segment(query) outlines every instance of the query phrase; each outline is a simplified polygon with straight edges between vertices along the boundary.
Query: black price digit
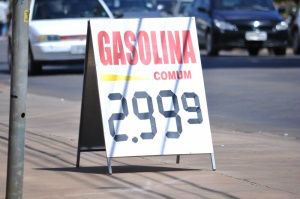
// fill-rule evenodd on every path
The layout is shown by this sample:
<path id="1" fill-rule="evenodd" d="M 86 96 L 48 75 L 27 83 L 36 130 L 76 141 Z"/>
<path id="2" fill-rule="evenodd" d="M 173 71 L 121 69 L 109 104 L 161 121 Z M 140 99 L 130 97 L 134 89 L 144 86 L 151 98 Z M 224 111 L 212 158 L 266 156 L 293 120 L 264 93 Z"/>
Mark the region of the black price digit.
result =
<path id="1" fill-rule="evenodd" d="M 188 112 L 193 112 L 197 113 L 197 118 L 195 119 L 189 119 L 188 122 L 190 124 L 201 124 L 203 121 L 202 114 L 200 106 L 200 103 L 198 95 L 197 95 L 193 92 L 190 93 L 186 92 L 181 97 L 184 109 Z M 187 98 L 193 98 L 195 103 L 195 106 L 188 106 L 187 102 Z"/>
<path id="2" fill-rule="evenodd" d="M 122 104 L 123 113 L 113 113 L 109 119 L 109 127 L 111 136 L 113 137 L 116 142 L 122 141 L 126 141 L 128 140 L 128 136 L 125 134 L 116 135 L 114 124 L 114 121 L 117 120 L 124 120 L 124 118 L 128 116 L 128 111 L 127 100 L 119 93 L 112 93 L 110 94 L 109 94 L 108 98 L 113 101 L 114 100 L 120 100 Z"/>
<path id="3" fill-rule="evenodd" d="M 133 109 L 136 116 L 141 120 L 145 120 L 149 119 L 150 120 L 151 130 L 153 132 L 145 132 L 141 133 L 140 137 L 143 139 L 153 139 L 157 131 L 155 119 L 153 116 L 154 109 L 153 108 L 152 98 L 149 96 L 147 92 L 135 92 L 134 96 L 132 100 L 133 105 Z M 148 112 L 140 113 L 138 106 L 138 99 L 145 99 L 147 100 Z"/>
<path id="4" fill-rule="evenodd" d="M 176 119 L 177 132 L 169 131 L 166 134 L 167 139 L 168 138 L 179 138 L 182 132 L 182 127 L 181 118 L 178 114 L 179 110 L 178 100 L 176 95 L 170 90 L 162 90 L 164 91 L 160 91 L 159 96 L 157 96 L 157 101 L 159 109 L 159 112 L 166 118 L 170 118 L 175 117 Z M 174 110 L 166 111 L 164 109 L 162 99 L 164 97 L 172 97 L 172 101 L 174 108 Z"/>
<path id="5" fill-rule="evenodd" d="M 135 92 L 134 96 L 132 100 L 134 114 L 141 120 L 150 120 L 151 132 L 143 132 L 139 135 L 143 140 L 152 139 L 154 138 L 157 132 L 156 120 L 153 116 L 154 111 L 152 98 L 144 90 L 139 92 Z M 176 118 L 176 123 L 177 131 L 166 131 L 166 138 L 179 138 L 182 132 L 182 127 L 181 118 L 178 114 L 179 110 L 178 99 L 176 95 L 170 90 L 162 90 L 157 97 L 157 100 L 159 111 L 165 118 Z M 113 113 L 109 119 L 109 127 L 110 133 L 113 138 L 116 142 L 125 141 L 129 140 L 127 134 L 122 134 L 116 135 L 116 132 L 114 124 L 114 120 L 124 120 L 129 114 L 128 110 L 127 101 L 120 93 L 112 93 L 107 97 L 112 101 L 117 100 L 121 101 L 122 106 L 122 110 L 120 110 L 120 113 Z M 191 118 L 186 121 L 190 124 L 201 124 L 203 121 L 202 112 L 200 106 L 200 101 L 198 95 L 193 92 L 185 92 L 181 97 L 182 103 L 185 111 L 197 114 L 197 118 Z M 138 99 L 147 99 L 148 112 L 140 112 L 138 104 Z M 167 97 L 171 97 L 174 110 L 165 110 L 163 103 L 163 98 Z M 194 99 L 194 106 L 188 105 L 188 99 Z M 137 144 L 139 138 L 135 137 L 131 140 Z"/>

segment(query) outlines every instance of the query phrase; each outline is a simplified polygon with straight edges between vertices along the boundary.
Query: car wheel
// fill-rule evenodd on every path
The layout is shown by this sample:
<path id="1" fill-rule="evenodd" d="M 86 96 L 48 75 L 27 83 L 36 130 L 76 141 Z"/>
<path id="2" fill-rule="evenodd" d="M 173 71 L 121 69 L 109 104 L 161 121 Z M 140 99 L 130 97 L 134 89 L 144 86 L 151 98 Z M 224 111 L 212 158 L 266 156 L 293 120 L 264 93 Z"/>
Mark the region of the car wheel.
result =
<path id="1" fill-rule="evenodd" d="M 33 75 L 40 74 L 42 70 L 42 65 L 38 62 L 34 61 L 33 58 L 31 51 L 31 49 L 29 49 L 28 62 L 28 73 L 29 75 Z M 9 70 L 10 72 L 12 68 L 13 59 L 12 46 L 10 41 L 8 42 L 7 59 Z"/>
<path id="2" fill-rule="evenodd" d="M 42 71 L 42 67 L 41 63 L 34 60 L 33 57 L 32 53 L 30 48 L 29 47 L 28 63 L 28 74 L 31 75 L 36 75 L 41 73 Z"/>
<path id="3" fill-rule="evenodd" d="M 218 49 L 216 49 L 213 45 L 213 40 L 211 32 L 207 32 L 206 35 L 205 40 L 207 55 L 211 56 L 215 56 L 218 55 Z"/>
<path id="4" fill-rule="evenodd" d="M 300 54 L 300 43 L 299 32 L 297 31 L 295 31 L 293 35 L 293 50 L 294 54 Z"/>
<path id="5" fill-rule="evenodd" d="M 249 48 L 248 51 L 250 56 L 257 56 L 259 52 L 260 49 L 258 48 Z"/>
<path id="6" fill-rule="evenodd" d="M 274 48 L 274 54 L 277 55 L 285 55 L 286 53 L 286 48 L 284 47 L 282 48 Z"/>

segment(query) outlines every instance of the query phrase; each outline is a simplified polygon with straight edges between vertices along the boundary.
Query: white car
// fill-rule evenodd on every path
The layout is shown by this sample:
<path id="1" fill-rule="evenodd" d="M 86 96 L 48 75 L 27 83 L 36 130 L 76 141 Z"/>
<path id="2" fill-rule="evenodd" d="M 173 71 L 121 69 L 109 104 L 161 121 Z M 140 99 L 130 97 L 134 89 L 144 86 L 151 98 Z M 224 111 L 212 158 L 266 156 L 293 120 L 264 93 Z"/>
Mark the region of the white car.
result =
<path id="1" fill-rule="evenodd" d="M 300 8 L 297 13 L 297 16 L 295 21 L 295 25 L 293 27 L 292 31 L 293 45 L 292 43 L 294 54 L 300 54 Z"/>
<path id="2" fill-rule="evenodd" d="M 102 0 L 31 0 L 30 9 L 31 10 L 29 18 L 29 57 L 28 70 L 29 74 L 36 74 L 42 71 L 42 65 L 48 63 L 54 64 L 78 62 L 83 62 L 85 55 L 87 24 L 88 20 L 94 18 L 113 18 L 112 14 L 106 5 Z M 9 37 L 8 54 L 8 60 L 10 66 L 11 64 L 12 57 L 11 48 L 11 36 Z"/>

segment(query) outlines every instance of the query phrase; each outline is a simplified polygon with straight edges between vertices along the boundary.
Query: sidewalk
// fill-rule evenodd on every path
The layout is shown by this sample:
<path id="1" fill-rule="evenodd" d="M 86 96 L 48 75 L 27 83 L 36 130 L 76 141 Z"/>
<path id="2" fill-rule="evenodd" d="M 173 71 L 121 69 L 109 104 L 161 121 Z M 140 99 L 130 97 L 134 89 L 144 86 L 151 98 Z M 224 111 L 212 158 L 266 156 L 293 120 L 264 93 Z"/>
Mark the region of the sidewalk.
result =
<path id="1" fill-rule="evenodd" d="M 260 133 L 254 134 L 249 134 L 238 132 L 229 132 L 212 127 L 212 133 L 217 166 L 217 171 L 213 172 L 211 168 L 210 156 L 206 154 L 181 156 L 181 163 L 177 166 L 175 156 L 120 158 L 112 159 L 113 172 L 112 176 L 107 175 L 107 171 L 105 153 L 101 152 L 93 153 L 82 153 L 81 168 L 75 168 L 77 148 L 80 111 L 80 102 L 76 102 L 29 94 L 27 105 L 27 124 L 23 199 L 110 199 L 154 199 L 158 198 L 175 199 L 263 199 L 300 199 L 300 140 Z M 0 84 L 0 199 L 5 198 L 7 157 L 8 119 L 9 113 L 9 95 L 10 91 L 8 87 Z"/>

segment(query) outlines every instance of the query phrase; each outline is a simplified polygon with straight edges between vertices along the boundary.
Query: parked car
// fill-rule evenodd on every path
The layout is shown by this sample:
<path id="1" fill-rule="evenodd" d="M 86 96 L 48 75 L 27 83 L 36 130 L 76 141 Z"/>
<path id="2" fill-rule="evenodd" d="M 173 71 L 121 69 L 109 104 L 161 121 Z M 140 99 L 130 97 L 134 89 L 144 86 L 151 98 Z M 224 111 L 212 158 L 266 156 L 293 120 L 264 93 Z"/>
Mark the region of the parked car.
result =
<path id="1" fill-rule="evenodd" d="M 299 9 L 296 16 L 295 22 L 292 27 L 292 45 L 294 53 L 295 54 L 300 54 L 300 9 Z"/>
<path id="2" fill-rule="evenodd" d="M 29 57 L 28 70 L 29 74 L 36 74 L 42 72 L 42 65 L 51 63 L 52 64 L 79 62 L 83 62 L 85 55 L 85 51 L 87 27 L 88 20 L 92 18 L 112 18 L 112 15 L 108 8 L 104 5 L 102 1 L 94 0 L 44 0 L 31 0 L 30 9 L 31 10 L 29 18 Z M 8 55 L 8 61 L 10 68 L 12 61 L 12 36 L 10 32 L 9 36 Z"/>
<path id="3" fill-rule="evenodd" d="M 163 17 L 162 13 L 158 10 L 155 2 L 151 0 L 104 0 L 104 1 L 109 8 L 113 14 L 115 18 L 152 18 Z"/>
<path id="4" fill-rule="evenodd" d="M 219 51 L 223 49 L 242 48 L 247 48 L 250 55 L 258 55 L 259 50 L 262 48 L 268 48 L 274 51 L 275 55 L 285 55 L 288 42 L 288 26 L 283 17 L 279 15 L 273 4 L 272 0 L 194 0 L 193 4 L 188 11 L 189 16 L 195 16 L 198 35 L 200 45 L 204 45 L 206 47 L 208 55 L 217 55 Z"/>

